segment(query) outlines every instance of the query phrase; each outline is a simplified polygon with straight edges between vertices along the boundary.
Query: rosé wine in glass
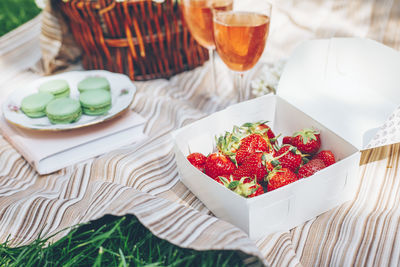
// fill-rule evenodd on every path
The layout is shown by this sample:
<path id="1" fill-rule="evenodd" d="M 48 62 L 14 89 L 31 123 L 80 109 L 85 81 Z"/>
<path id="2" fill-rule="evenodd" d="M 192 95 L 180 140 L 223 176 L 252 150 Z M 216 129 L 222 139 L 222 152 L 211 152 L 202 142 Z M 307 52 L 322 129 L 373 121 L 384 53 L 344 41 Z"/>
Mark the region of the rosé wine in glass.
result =
<path id="1" fill-rule="evenodd" d="M 214 53 L 215 45 L 213 31 L 213 9 L 225 11 L 232 10 L 233 4 L 233 0 L 182 0 L 182 9 L 185 22 L 194 38 L 200 45 L 208 49 L 211 63 L 212 71 L 212 81 L 215 92 L 216 90 L 216 84 L 214 60 Z"/>
<path id="2" fill-rule="evenodd" d="M 238 1 L 241 6 L 235 4 L 232 10 L 227 11 L 223 10 L 213 9 L 213 19 L 214 39 L 217 52 L 228 68 L 237 73 L 237 81 L 236 85 L 238 92 L 238 102 L 243 100 L 246 89 L 243 85 L 243 78 L 244 72 L 254 67 L 263 53 L 269 33 L 271 10 L 272 6 L 267 0 L 247 0 L 242 2 Z"/>
<path id="3" fill-rule="evenodd" d="M 265 15 L 247 12 L 226 12 L 216 16 L 214 27 L 216 44 L 218 53 L 227 66 L 232 70 L 241 72 L 251 69 L 258 61 L 264 50 L 269 30 L 270 18 Z"/>
<path id="4" fill-rule="evenodd" d="M 215 47 L 214 39 L 213 34 L 212 8 L 219 10 L 231 10 L 233 5 L 232 0 L 218 0 L 183 0 L 182 5 L 184 17 L 186 23 L 191 33 L 196 41 L 203 47 L 208 48 L 214 49 Z"/>

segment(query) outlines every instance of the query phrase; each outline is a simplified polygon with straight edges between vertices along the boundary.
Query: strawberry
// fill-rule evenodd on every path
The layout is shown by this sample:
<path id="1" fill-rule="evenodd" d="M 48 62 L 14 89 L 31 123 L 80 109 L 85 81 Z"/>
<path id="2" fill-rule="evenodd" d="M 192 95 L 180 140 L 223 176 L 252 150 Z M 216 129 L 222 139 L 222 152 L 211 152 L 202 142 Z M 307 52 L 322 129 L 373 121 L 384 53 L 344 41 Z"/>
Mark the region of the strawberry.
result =
<path id="1" fill-rule="evenodd" d="M 236 162 L 236 154 L 242 144 L 243 140 L 252 135 L 257 134 L 261 136 L 266 142 L 268 147 L 266 151 L 272 150 L 273 146 L 271 145 L 276 142 L 276 138 L 270 127 L 264 122 L 260 122 L 256 123 L 246 123 L 239 127 L 234 125 L 232 132 L 227 132 L 222 136 L 216 137 L 216 142 L 219 153 L 220 152 L 231 158 L 234 163 L 240 165 L 245 160 L 248 155 L 248 153 L 241 154 L 243 152 L 239 153 L 239 163 Z M 262 147 L 261 149 L 256 147 L 256 150 L 263 151 L 266 149 Z M 252 151 L 249 153 L 254 153 L 256 151 Z M 247 149 L 241 148 L 245 151 Z M 258 140 L 253 142 L 259 142 Z M 253 136 L 249 138 L 254 138 Z"/>
<path id="2" fill-rule="evenodd" d="M 267 189 L 268 191 L 272 191 L 276 189 L 296 181 L 298 180 L 298 178 L 295 173 L 290 170 L 286 168 L 282 168 L 280 169 L 276 169 L 269 174 L 267 178 L 268 182 Z"/>
<path id="3" fill-rule="evenodd" d="M 247 196 L 247 198 L 251 198 L 256 196 L 264 194 L 264 191 L 262 186 L 258 184 L 257 185 L 257 190 L 253 193 Z"/>
<path id="4" fill-rule="evenodd" d="M 221 175 L 223 176 L 219 176 L 214 179 L 217 182 L 224 186 L 229 187 L 227 186 L 232 180 L 233 182 L 233 180 L 232 176 L 228 175 Z"/>
<path id="5" fill-rule="evenodd" d="M 320 151 L 314 158 L 315 159 L 321 159 L 324 163 L 326 167 L 331 165 L 335 163 L 336 162 L 334 154 L 329 150 L 322 150 L 324 151 Z"/>
<path id="6" fill-rule="evenodd" d="M 311 129 L 304 129 L 298 132 L 297 132 L 293 135 L 291 139 L 291 143 L 292 145 L 297 147 L 302 153 L 308 154 L 312 154 L 316 153 L 319 149 L 321 145 L 320 134 L 318 131 Z"/>
<path id="7" fill-rule="evenodd" d="M 248 177 L 244 177 L 239 180 L 240 181 L 234 181 L 238 184 L 235 188 L 231 183 L 231 190 L 232 190 L 236 193 L 244 197 L 249 198 L 254 197 L 260 195 L 264 193 L 264 191 L 261 185 L 257 183 L 256 179 L 251 179 Z"/>
<path id="8" fill-rule="evenodd" d="M 245 130 L 245 132 L 252 133 L 257 133 L 263 136 L 266 140 L 270 141 L 271 144 L 275 143 L 277 137 L 275 135 L 270 127 L 266 124 L 269 121 L 260 121 L 262 122 L 251 123 L 247 123 L 243 124 L 241 128 Z"/>
<path id="9" fill-rule="evenodd" d="M 291 141 L 292 137 L 290 136 L 286 136 L 284 137 L 283 138 L 282 142 L 283 146 L 285 144 L 291 144 Z"/>
<path id="10" fill-rule="evenodd" d="M 235 170 L 232 175 L 237 179 L 239 179 L 243 177 L 249 177 L 253 178 L 256 177 L 258 181 L 262 181 L 267 174 L 268 173 L 264 154 L 261 152 L 257 152 L 252 154 L 251 154 L 244 163 Z"/>
<path id="11" fill-rule="evenodd" d="M 239 180 L 235 180 L 232 176 L 227 177 L 225 176 L 219 176 L 216 180 L 220 183 L 222 184 L 229 189 L 242 196 L 248 198 L 254 197 L 260 195 L 264 193 L 262 186 L 257 183 L 256 179 L 251 179 L 248 177 L 244 177 Z"/>
<path id="12" fill-rule="evenodd" d="M 276 137 L 271 128 L 265 122 L 263 123 L 256 123 L 256 132 L 264 132 L 264 136 L 266 132 L 266 135 L 273 144 L 276 140 Z"/>
<path id="13" fill-rule="evenodd" d="M 239 165 L 243 164 L 246 160 L 248 156 L 256 152 L 268 152 L 269 150 L 269 145 L 265 139 L 259 134 L 250 134 L 250 135 L 242 139 L 240 143 L 239 149 L 237 150 L 236 157 L 236 161 L 238 165 Z"/>
<path id="14" fill-rule="evenodd" d="M 236 179 L 239 179 L 243 177 L 263 177 L 258 179 L 259 180 L 260 180 L 267 174 L 267 170 L 265 165 L 264 165 L 262 157 L 263 157 L 263 153 L 261 152 L 257 152 L 252 154 L 247 158 L 247 159 L 245 163 L 238 167 L 232 174 Z"/>
<path id="15" fill-rule="evenodd" d="M 243 133 L 241 129 L 239 127 L 235 126 L 234 125 L 232 132 L 227 132 L 222 136 L 216 138 L 216 142 L 218 151 L 228 156 L 233 160 L 235 159 L 235 155 L 237 151 L 240 144 L 241 139 L 242 139 L 248 135 L 248 134 Z"/>
<path id="16" fill-rule="evenodd" d="M 276 154 L 276 155 L 278 159 L 277 159 L 283 168 L 287 168 L 294 172 L 298 169 L 302 161 L 302 155 L 300 151 L 295 147 L 290 145 L 283 145 L 279 150 Z"/>
<path id="17" fill-rule="evenodd" d="M 274 150 L 272 150 L 268 153 L 264 153 L 263 158 L 264 161 L 263 161 L 266 167 L 268 172 L 272 171 L 275 167 L 279 165 L 280 163 L 277 159 L 279 158 L 275 156 L 277 152 Z"/>
<path id="18" fill-rule="evenodd" d="M 321 170 L 325 168 L 326 167 L 324 163 L 321 159 L 313 159 L 301 167 L 300 168 L 298 172 L 298 175 L 299 179 L 302 178 L 308 177 Z"/>
<path id="19" fill-rule="evenodd" d="M 204 168 L 207 157 L 200 153 L 191 153 L 191 154 L 187 156 L 187 158 L 191 164 L 197 168 L 201 171 L 204 172 Z"/>
<path id="20" fill-rule="evenodd" d="M 276 160 L 275 155 L 275 151 L 271 150 L 273 151 L 267 152 L 269 153 L 258 152 L 251 154 L 242 165 L 237 168 L 233 173 L 233 176 L 237 179 L 244 177 L 257 177 L 257 181 L 263 181 L 264 177 L 277 166 L 279 165 L 279 161 Z"/>
<path id="21" fill-rule="evenodd" d="M 209 155 L 206 160 L 205 165 L 205 173 L 209 176 L 214 179 L 219 176 L 224 175 L 230 175 L 235 169 L 236 168 L 232 161 L 226 156 L 220 152 L 216 152 Z"/>

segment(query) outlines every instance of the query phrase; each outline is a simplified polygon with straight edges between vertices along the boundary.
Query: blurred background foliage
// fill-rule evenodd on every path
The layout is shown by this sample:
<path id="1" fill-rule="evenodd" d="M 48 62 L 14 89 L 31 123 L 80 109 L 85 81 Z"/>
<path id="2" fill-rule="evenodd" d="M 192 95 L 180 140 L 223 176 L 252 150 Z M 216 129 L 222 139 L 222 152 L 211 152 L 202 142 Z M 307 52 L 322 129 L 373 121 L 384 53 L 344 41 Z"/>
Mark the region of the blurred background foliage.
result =
<path id="1" fill-rule="evenodd" d="M 41 10 L 39 9 L 34 0 L 0 0 L 0 37 L 13 29 L 26 22 L 33 18 L 40 13 Z"/>

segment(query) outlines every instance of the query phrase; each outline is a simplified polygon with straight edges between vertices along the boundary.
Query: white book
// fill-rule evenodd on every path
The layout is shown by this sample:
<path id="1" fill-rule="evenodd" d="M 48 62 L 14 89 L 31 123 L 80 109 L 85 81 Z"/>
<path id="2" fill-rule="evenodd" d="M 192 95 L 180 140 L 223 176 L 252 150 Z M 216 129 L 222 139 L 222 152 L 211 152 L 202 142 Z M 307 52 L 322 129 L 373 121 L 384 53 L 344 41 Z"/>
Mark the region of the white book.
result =
<path id="1" fill-rule="evenodd" d="M 65 167 L 88 159 L 136 142 L 146 137 L 143 132 L 145 118 L 130 110 L 123 115 L 117 118 L 99 124 L 78 129 L 54 132 L 23 129 L 7 123 L 3 116 L 0 120 L 0 130 L 2 134 L 15 148 L 35 169 L 40 175 L 51 173 L 59 170 Z"/>

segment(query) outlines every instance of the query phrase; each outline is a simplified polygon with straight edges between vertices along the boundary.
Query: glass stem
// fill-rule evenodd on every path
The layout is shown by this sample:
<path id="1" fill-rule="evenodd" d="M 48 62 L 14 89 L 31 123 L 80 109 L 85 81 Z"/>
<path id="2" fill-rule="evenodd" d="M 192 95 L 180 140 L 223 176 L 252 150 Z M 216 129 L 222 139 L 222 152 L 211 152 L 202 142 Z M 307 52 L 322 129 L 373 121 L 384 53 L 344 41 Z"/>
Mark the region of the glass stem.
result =
<path id="1" fill-rule="evenodd" d="M 214 49 L 212 48 L 208 48 L 209 56 L 211 67 L 211 71 L 212 75 L 211 80 L 211 85 L 210 89 L 211 93 L 216 94 L 218 93 L 217 87 L 216 76 L 216 69 L 215 64 Z"/>
<path id="2" fill-rule="evenodd" d="M 244 78 L 244 74 L 239 72 L 238 74 L 236 71 L 235 75 L 236 79 L 235 84 L 236 89 L 237 87 L 238 94 L 237 101 L 240 102 L 245 100 L 245 89 Z"/>

